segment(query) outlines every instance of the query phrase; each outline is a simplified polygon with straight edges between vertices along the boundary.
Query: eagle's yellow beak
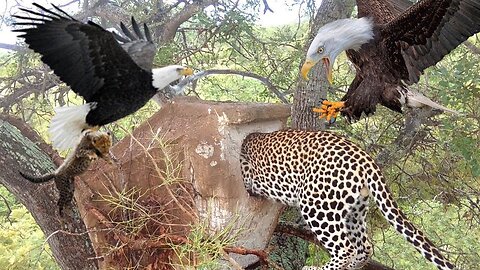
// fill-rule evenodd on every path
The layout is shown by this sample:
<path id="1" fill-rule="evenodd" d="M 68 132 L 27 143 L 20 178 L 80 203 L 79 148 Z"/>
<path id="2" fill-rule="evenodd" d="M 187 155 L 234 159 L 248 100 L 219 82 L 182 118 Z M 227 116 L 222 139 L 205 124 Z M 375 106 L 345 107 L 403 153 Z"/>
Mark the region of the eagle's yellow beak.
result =
<path id="1" fill-rule="evenodd" d="M 315 64 L 316 63 L 311 60 L 309 60 L 307 59 L 303 65 L 301 69 L 301 73 L 302 77 L 306 80 L 308 80 L 308 74 L 310 70 Z"/>
<path id="2" fill-rule="evenodd" d="M 322 59 L 323 63 L 325 67 L 327 79 L 330 84 L 334 83 L 333 82 L 333 73 L 332 68 L 330 63 L 330 59 L 327 57 L 323 58 Z M 315 64 L 315 62 L 307 59 L 303 65 L 301 69 L 301 73 L 303 78 L 306 80 L 308 80 L 308 74 L 311 69 Z"/>
<path id="3" fill-rule="evenodd" d="M 193 75 L 193 69 L 191 68 L 186 68 L 182 70 L 181 69 L 180 74 L 185 76 L 192 75 Z"/>

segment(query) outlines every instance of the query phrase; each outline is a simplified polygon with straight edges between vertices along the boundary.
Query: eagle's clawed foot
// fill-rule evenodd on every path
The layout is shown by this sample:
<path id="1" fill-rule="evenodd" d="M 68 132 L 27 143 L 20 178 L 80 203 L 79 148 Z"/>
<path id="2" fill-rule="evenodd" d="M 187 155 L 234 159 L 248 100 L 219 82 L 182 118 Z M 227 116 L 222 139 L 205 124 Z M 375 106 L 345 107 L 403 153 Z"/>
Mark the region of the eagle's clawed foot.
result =
<path id="1" fill-rule="evenodd" d="M 313 108 L 313 112 L 320 113 L 319 119 L 320 118 L 325 118 L 330 124 L 334 123 L 338 114 L 345 106 L 344 102 L 334 102 L 326 100 L 324 100 L 320 108 Z"/>

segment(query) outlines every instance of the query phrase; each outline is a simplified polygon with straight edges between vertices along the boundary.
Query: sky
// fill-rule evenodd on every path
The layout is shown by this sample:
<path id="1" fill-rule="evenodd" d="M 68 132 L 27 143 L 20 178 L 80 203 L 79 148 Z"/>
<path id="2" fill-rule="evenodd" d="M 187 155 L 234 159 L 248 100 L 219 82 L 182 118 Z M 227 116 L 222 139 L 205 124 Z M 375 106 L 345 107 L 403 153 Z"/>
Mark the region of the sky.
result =
<path id="1" fill-rule="evenodd" d="M 298 0 L 268 0 L 269 7 L 275 12 L 268 12 L 265 14 L 259 14 L 259 24 L 266 26 L 272 26 L 292 23 L 298 21 L 298 4 L 292 8 L 293 3 L 298 2 Z M 0 16 L 4 14 L 9 15 L 17 10 L 17 8 L 12 6 L 17 2 L 21 3 L 23 6 L 28 7 L 34 2 L 47 6 L 51 3 L 59 5 L 71 2 L 71 0 L 37 0 L 33 1 L 23 0 L 0 0 Z M 9 27 L 5 24 L 3 16 L 0 19 L 0 43 L 15 44 L 17 39 L 15 33 L 11 32 Z M 76 4 L 72 4 L 73 8 L 72 11 L 74 11 Z M 0 49 L 0 52 L 4 52 L 5 50 Z"/>

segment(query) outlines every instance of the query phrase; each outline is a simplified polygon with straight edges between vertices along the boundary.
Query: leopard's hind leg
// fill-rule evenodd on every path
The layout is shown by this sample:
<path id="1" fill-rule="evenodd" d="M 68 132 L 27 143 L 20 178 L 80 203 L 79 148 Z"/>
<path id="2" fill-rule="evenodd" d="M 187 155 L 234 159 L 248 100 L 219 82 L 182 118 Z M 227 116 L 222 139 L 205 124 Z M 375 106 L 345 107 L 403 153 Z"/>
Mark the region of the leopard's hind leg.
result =
<path id="1" fill-rule="evenodd" d="M 336 202 L 320 201 L 308 203 L 308 200 L 301 200 L 300 205 L 302 215 L 309 226 L 316 236 L 318 240 L 327 250 L 331 256 L 330 261 L 322 267 L 306 266 L 302 270 L 346 270 L 353 262 L 357 253 L 354 243 L 350 240 L 348 230 L 346 225 L 347 219 L 348 206 L 345 203 L 343 207 Z"/>
<path id="2" fill-rule="evenodd" d="M 354 245 L 357 252 L 356 255 L 348 268 L 349 269 L 360 269 L 367 264 L 368 261 L 373 254 L 373 249 L 367 234 L 366 217 L 368 209 L 368 196 L 364 196 L 360 195 L 351 209 L 347 215 L 346 225 L 348 233 L 348 237 L 353 245 Z"/>
<path id="3" fill-rule="evenodd" d="M 73 198 L 74 192 L 74 184 L 73 182 L 74 178 L 72 177 L 56 177 L 55 182 L 56 186 L 59 192 L 59 198 L 57 202 L 58 207 L 60 216 L 63 216 L 63 213 L 64 207 L 70 204 Z"/>

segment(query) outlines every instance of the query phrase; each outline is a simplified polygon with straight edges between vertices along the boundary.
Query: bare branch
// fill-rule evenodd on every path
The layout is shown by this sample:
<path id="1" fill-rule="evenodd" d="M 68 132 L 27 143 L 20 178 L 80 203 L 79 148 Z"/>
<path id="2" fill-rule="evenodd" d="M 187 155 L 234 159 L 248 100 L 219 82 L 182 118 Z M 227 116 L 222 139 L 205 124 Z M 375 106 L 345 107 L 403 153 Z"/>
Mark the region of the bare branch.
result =
<path id="1" fill-rule="evenodd" d="M 269 255 L 266 251 L 262 250 L 246 249 L 248 248 L 240 247 L 225 247 L 222 249 L 226 252 L 230 253 L 234 253 L 244 255 L 254 255 L 258 257 L 262 263 L 264 265 L 272 267 L 273 269 L 280 270 L 284 270 L 284 269 L 280 267 L 275 263 L 273 261 L 269 260 Z"/>
<path id="2" fill-rule="evenodd" d="M 166 43 L 172 40 L 175 36 L 180 25 L 202 10 L 206 7 L 213 4 L 217 2 L 216 0 L 206 0 L 202 1 L 196 1 L 191 4 L 186 4 L 184 8 L 178 13 L 173 15 L 170 20 L 166 23 L 164 27 L 164 31 L 161 38 L 160 44 Z"/>
<path id="3" fill-rule="evenodd" d="M 11 89 L 15 90 L 10 94 L 6 95 L 1 99 L 0 104 L 0 108 L 8 108 L 19 102 L 33 93 L 42 93 L 58 85 L 58 82 L 55 80 L 50 80 L 44 77 L 41 72 L 35 72 L 34 70 L 30 70 L 31 74 L 28 74 L 37 77 L 37 81 L 31 82 L 24 78 L 28 75 L 24 74 L 19 74 L 19 76 L 7 79 L 9 81 L 4 88 L 0 89 L 0 90 Z M 23 84 L 17 88 L 13 86 L 17 84 Z"/>
<path id="4" fill-rule="evenodd" d="M 14 51 L 23 51 L 26 49 L 23 47 L 18 45 L 12 44 L 0 43 L 0 49 L 4 49 Z"/>
<path id="5" fill-rule="evenodd" d="M 230 256 L 224 251 L 222 251 L 222 255 L 230 264 L 235 270 L 243 270 L 244 268 L 239 264 Z"/>
<path id="6" fill-rule="evenodd" d="M 10 215 L 12 212 L 12 210 L 9 204 L 7 199 L 2 195 L 0 195 L 0 197 L 4 202 L 7 208 L 7 210 L 6 217 L 5 217 L 10 223 L 11 225 L 12 221 L 10 219 Z"/>
<path id="7" fill-rule="evenodd" d="M 148 248 L 169 248 L 173 244 L 179 245 L 180 244 L 187 244 L 189 240 L 181 236 L 170 234 L 166 234 L 159 238 L 154 239 L 140 238 L 132 238 L 131 236 L 120 230 L 116 230 L 114 225 L 101 212 L 95 208 L 91 206 L 88 207 L 88 212 L 96 217 L 97 220 L 109 229 L 114 233 L 116 238 L 124 244 L 128 244 L 128 247 L 135 250 L 142 250 Z"/>
<path id="8" fill-rule="evenodd" d="M 471 42 L 467 40 L 463 43 L 467 48 L 468 48 L 470 52 L 476 55 L 480 55 L 480 48 L 476 46 L 476 45 Z"/>
<path id="9" fill-rule="evenodd" d="M 289 104 L 289 101 L 285 98 L 285 94 L 279 91 L 277 87 L 267 78 L 252 72 L 243 71 L 227 69 L 211 69 L 209 70 L 201 71 L 192 76 L 187 77 L 181 81 L 175 86 L 173 86 L 174 95 L 178 95 L 184 92 L 184 88 L 190 83 L 194 83 L 201 78 L 212 75 L 218 75 L 222 74 L 225 75 L 229 74 L 242 76 L 245 77 L 249 77 L 258 80 L 263 84 L 283 102 L 281 103 Z"/>
<path id="10" fill-rule="evenodd" d="M 381 167 L 385 167 L 391 164 L 399 159 L 399 157 L 403 156 L 413 148 L 411 147 L 420 141 L 424 138 L 422 130 L 422 126 L 428 122 L 430 118 L 441 113 L 441 112 L 437 110 L 433 110 L 429 108 L 422 108 L 420 109 L 415 109 L 406 114 L 404 126 L 402 131 L 398 135 L 396 139 L 393 147 L 385 148 L 377 155 L 376 159 L 376 163 Z"/>
<path id="11" fill-rule="evenodd" d="M 264 5 L 264 12 L 262 13 L 267 14 L 265 13 L 270 12 L 274 13 L 274 12 L 270 7 L 267 1 L 268 0 L 262 0 Z"/>

